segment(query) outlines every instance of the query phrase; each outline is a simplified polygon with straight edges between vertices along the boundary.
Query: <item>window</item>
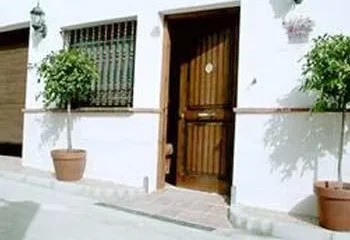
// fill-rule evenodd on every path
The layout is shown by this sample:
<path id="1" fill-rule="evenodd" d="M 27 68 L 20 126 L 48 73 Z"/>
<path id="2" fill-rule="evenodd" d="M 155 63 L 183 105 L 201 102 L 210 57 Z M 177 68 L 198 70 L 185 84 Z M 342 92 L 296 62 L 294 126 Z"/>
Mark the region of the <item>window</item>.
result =
<path id="1" fill-rule="evenodd" d="M 95 60 L 99 69 L 100 79 L 99 83 L 93 86 L 92 92 L 93 92 L 91 101 L 87 103 L 78 103 L 79 106 L 108 107 L 133 107 L 133 101 L 134 70 L 135 56 L 136 32 L 136 21 L 131 21 L 123 22 L 64 31 L 65 41 L 68 46 L 72 48 L 78 48 L 86 50 Z"/>

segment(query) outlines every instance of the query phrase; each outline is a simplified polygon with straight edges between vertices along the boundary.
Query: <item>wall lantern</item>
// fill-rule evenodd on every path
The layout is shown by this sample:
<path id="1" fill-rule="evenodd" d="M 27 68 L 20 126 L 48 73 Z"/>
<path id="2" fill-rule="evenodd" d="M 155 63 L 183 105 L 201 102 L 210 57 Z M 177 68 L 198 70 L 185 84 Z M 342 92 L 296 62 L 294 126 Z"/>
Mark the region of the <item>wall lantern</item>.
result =
<path id="1" fill-rule="evenodd" d="M 44 11 L 40 8 L 39 3 L 38 3 L 36 7 L 35 7 L 30 11 L 31 17 L 31 24 L 35 32 L 40 34 L 42 38 L 45 38 L 47 34 L 47 27 L 45 23 L 45 18 L 44 20 L 45 15 Z"/>

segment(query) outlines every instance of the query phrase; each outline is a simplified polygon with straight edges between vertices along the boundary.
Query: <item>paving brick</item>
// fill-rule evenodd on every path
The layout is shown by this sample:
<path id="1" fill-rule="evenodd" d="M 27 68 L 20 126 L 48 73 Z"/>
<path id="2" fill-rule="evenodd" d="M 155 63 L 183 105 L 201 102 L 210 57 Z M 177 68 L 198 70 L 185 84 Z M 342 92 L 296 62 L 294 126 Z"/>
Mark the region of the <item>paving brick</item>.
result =
<path id="1" fill-rule="evenodd" d="M 176 208 L 166 208 L 159 211 L 159 214 L 166 217 L 175 218 L 182 213 L 184 212 L 180 209 Z"/>
<path id="2" fill-rule="evenodd" d="M 51 173 L 25 167 L 22 166 L 20 159 L 6 158 L 0 157 L 0 175 L 6 178 L 10 178 L 16 181 L 29 184 L 36 185 L 54 190 L 91 198 L 97 199 L 102 203 L 107 203 L 111 205 L 132 211 L 143 212 L 152 215 L 162 216 L 168 218 L 181 221 L 188 222 L 212 228 L 221 227 L 232 227 L 226 223 L 228 222 L 226 210 L 228 206 L 224 199 L 221 195 L 177 188 L 168 185 L 163 191 L 152 194 L 145 194 L 142 189 L 132 188 L 114 183 L 88 179 L 84 179 L 76 183 L 70 183 L 58 182 Z"/>

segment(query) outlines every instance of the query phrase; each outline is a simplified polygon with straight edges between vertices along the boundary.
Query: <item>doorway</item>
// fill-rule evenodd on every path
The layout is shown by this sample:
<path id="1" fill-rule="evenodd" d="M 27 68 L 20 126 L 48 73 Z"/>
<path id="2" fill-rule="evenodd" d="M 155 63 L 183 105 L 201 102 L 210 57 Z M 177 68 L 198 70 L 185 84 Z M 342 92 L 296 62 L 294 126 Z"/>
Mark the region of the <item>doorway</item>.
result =
<path id="1" fill-rule="evenodd" d="M 0 155 L 4 155 L 21 157 L 22 153 L 23 123 L 23 115 L 22 110 L 25 105 L 25 96 L 27 67 L 28 51 L 29 37 L 29 28 L 24 28 L 0 33 L 0 113 Z"/>
<path id="2" fill-rule="evenodd" d="M 166 17 L 170 40 L 170 59 L 167 128 L 167 143 L 171 143 L 174 148 L 170 172 L 165 179 L 169 183 L 181 187 L 210 192 L 215 192 L 225 195 L 229 195 L 230 187 L 232 181 L 234 134 L 234 118 L 233 109 L 236 105 L 236 98 L 239 27 L 239 7 L 186 14 L 171 15 Z"/>

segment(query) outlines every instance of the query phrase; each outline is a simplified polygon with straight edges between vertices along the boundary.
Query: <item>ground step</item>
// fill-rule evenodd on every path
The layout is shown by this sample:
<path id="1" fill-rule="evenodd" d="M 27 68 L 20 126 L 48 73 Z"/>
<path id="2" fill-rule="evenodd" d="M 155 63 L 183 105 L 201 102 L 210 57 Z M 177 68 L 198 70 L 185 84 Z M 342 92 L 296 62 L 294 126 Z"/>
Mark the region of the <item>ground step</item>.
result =
<path id="1" fill-rule="evenodd" d="M 248 240 L 280 240 L 280 238 L 275 238 L 268 236 L 259 235 L 255 235 L 246 231 L 242 229 L 217 229 L 212 232 L 216 235 L 221 236 L 223 236 L 231 239 Z"/>

